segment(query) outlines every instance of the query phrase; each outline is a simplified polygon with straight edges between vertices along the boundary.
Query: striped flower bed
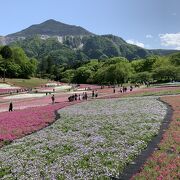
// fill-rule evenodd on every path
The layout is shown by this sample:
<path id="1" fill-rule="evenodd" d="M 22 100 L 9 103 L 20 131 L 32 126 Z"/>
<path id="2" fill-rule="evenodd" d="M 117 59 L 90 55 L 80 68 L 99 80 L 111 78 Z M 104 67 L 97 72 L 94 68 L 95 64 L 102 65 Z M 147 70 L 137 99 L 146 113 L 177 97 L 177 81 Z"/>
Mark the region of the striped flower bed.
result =
<path id="1" fill-rule="evenodd" d="M 112 176 L 117 177 L 127 163 L 131 162 L 141 151 L 158 132 L 162 121 L 166 113 L 166 108 L 164 104 L 156 100 L 156 98 L 125 98 L 123 99 L 118 99 L 98 100 L 82 103 L 64 108 L 59 111 L 61 118 L 50 126 L 30 135 L 18 140 L 16 140 L 11 144 L 0 149 L 0 165 L 1 179 L 72 179 L 92 179 L 97 178 L 106 179 Z M 49 119 L 49 113 L 45 111 L 51 111 L 51 108 L 44 110 L 44 120 Z M 33 118 L 32 114 L 26 114 L 26 116 L 31 116 L 28 121 L 29 121 Z"/>
<path id="2" fill-rule="evenodd" d="M 180 173 L 179 169 L 180 165 L 180 158 L 179 154 L 180 150 L 180 103 L 180 95 L 178 96 L 174 96 L 164 97 L 161 99 L 171 105 L 174 111 L 171 123 L 168 129 L 163 136 L 163 138 L 159 146 L 158 150 L 155 151 L 145 164 L 140 173 L 136 174 L 132 179 L 136 180 L 143 179 L 167 180 L 173 179 L 180 179 Z"/>
<path id="3" fill-rule="evenodd" d="M 40 129 L 46 126 L 50 123 L 54 121 L 55 117 L 55 111 L 64 107 L 70 104 L 71 103 L 65 102 L 63 103 L 58 103 L 53 105 L 49 105 L 40 107 L 35 107 L 29 108 L 22 110 L 18 110 L 10 112 L 1 112 L 0 115 L 0 139 L 1 141 L 8 140 L 13 140 L 15 139 L 31 133 Z"/>

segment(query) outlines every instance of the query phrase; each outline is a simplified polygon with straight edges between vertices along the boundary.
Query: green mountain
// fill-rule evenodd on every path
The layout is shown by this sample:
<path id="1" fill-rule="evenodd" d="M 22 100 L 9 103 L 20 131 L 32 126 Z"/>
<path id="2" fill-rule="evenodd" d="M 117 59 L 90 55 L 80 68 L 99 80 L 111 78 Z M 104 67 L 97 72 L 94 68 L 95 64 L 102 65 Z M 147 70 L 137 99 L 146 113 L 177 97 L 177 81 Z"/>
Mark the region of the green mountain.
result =
<path id="1" fill-rule="evenodd" d="M 81 27 L 72 25 L 68 25 L 51 19 L 44 22 L 40 24 L 30 26 L 30 27 L 19 32 L 5 36 L 6 37 L 0 37 L 0 44 L 9 44 L 18 46 L 23 48 L 29 57 L 34 57 L 41 61 L 43 59 L 50 57 L 54 59 L 59 64 L 65 63 L 70 64 L 87 61 L 89 59 L 104 59 L 119 56 L 124 57 L 130 60 L 141 58 L 144 58 L 150 55 L 165 55 L 176 52 L 178 51 L 173 50 L 150 50 L 139 47 L 135 45 L 129 44 L 121 38 L 113 35 L 96 35 L 88 31 Z"/>
<path id="2" fill-rule="evenodd" d="M 127 43 L 123 39 L 116 36 L 110 35 L 106 35 L 100 36 L 96 35 L 90 36 L 66 36 L 61 38 L 61 41 L 59 41 L 58 37 L 53 37 L 44 39 L 40 36 L 31 36 L 23 40 L 19 40 L 10 44 L 13 45 L 18 46 L 24 49 L 26 53 L 29 57 L 34 57 L 39 60 L 46 58 L 48 56 L 55 58 L 59 65 L 64 63 L 71 64 L 75 62 L 84 61 L 91 59 L 103 59 L 120 56 L 128 59 L 129 60 L 144 58 L 150 55 L 164 55 L 172 53 L 178 51 L 170 50 L 149 50 L 133 45 Z"/>
<path id="3" fill-rule="evenodd" d="M 149 51 L 143 48 L 133 45 L 129 44 L 121 38 L 116 36 L 110 35 L 101 35 L 103 36 L 99 36 L 87 37 L 82 50 L 88 57 L 93 58 L 102 59 L 106 57 L 110 57 L 121 56 L 126 58 L 130 60 L 140 58 L 145 57 L 151 54 Z"/>

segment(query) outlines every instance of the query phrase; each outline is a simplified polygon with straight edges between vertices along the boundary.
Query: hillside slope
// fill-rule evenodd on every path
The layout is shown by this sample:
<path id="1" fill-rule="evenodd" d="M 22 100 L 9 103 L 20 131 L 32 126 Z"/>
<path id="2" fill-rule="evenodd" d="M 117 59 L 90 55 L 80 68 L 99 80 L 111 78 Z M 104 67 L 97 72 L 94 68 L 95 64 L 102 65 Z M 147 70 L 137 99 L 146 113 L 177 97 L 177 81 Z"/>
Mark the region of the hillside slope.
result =
<path id="1" fill-rule="evenodd" d="M 23 30 L 16 33 L 10 34 L 4 37 L 0 37 L 0 44 L 3 45 L 8 44 L 12 45 L 16 45 L 23 48 L 29 57 L 34 57 L 38 59 L 38 60 L 43 59 L 48 56 L 56 57 L 56 61 L 68 62 L 73 61 L 77 61 L 92 59 L 103 59 L 111 57 L 120 56 L 124 57 L 130 60 L 141 58 L 144 58 L 150 55 L 166 55 L 177 51 L 173 50 L 150 50 L 139 47 L 135 45 L 129 44 L 121 38 L 113 35 L 96 35 L 83 28 L 79 26 L 70 25 L 66 24 L 50 19 L 40 24 L 33 25 Z M 58 59 L 57 57 L 62 57 Z M 62 59 L 64 60 L 58 60 Z"/>

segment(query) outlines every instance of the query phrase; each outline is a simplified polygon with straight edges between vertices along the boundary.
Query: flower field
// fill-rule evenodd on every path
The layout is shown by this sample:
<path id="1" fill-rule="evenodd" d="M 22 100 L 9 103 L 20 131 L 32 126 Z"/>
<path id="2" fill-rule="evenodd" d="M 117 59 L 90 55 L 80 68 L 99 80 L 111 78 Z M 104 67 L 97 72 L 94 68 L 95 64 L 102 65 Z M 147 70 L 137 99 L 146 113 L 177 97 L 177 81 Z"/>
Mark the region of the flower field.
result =
<path id="1" fill-rule="evenodd" d="M 133 160 L 154 136 L 158 133 L 161 123 L 165 116 L 166 112 L 166 106 L 154 97 L 145 97 L 141 98 L 106 99 L 90 101 L 63 108 L 58 111 L 61 118 L 51 125 L 37 132 L 14 141 L 13 143 L 0 149 L 0 179 L 17 179 L 21 180 L 28 179 L 90 179 L 97 178 L 106 179 L 111 176 L 117 177 L 125 165 Z M 24 116 L 18 117 L 18 111 L 11 114 L 18 119 L 22 119 L 16 128 L 20 126 L 24 123 L 22 127 L 29 128 L 29 122 L 33 122 L 31 128 L 38 126 L 38 122 L 48 123 L 52 117 L 52 111 L 63 106 L 59 104 L 55 105 L 41 107 L 43 116 L 42 119 L 37 120 L 33 114 L 37 113 L 33 107 L 29 112 L 25 109 L 23 112 Z M 12 139 L 18 137 L 14 131 L 9 131 L 15 133 L 10 137 L 5 137 Z M 12 130 L 16 123 L 16 119 L 11 118 L 12 124 Z M 0 113 L 5 117 L 6 113 Z M 38 108 L 38 114 L 41 110 Z"/>
<path id="2" fill-rule="evenodd" d="M 61 103 L 39 107 L 26 108 L 28 109 L 14 111 L 10 113 L 8 112 L 2 112 L 0 118 L 0 140 L 2 141 L 7 140 L 11 140 L 22 137 L 23 136 L 29 134 L 42 128 L 46 126 L 50 123 L 54 121 L 55 117 L 55 115 L 54 111 L 55 111 L 66 106 L 70 104 L 71 103 L 65 102 Z"/>
<path id="3" fill-rule="evenodd" d="M 20 87 L 11 86 L 11 85 L 3 83 L 0 83 L 0 95 L 9 93 L 13 92 L 17 92 L 15 91 L 20 90 Z"/>
<path id="4" fill-rule="evenodd" d="M 12 86 L 8 84 L 4 83 L 0 83 L 0 89 L 19 89 L 19 87 Z"/>
<path id="5" fill-rule="evenodd" d="M 11 100 L 18 99 L 30 98 L 34 98 L 46 96 L 46 94 L 44 93 L 36 93 L 38 94 L 34 93 L 25 93 L 21 94 L 14 95 L 3 97 L 3 99 L 7 99 Z"/>
<path id="6" fill-rule="evenodd" d="M 5 111 L 7 112 L 10 100 L 11 101 L 13 101 L 14 110 L 16 111 L 22 109 L 24 109 L 32 107 L 37 107 L 49 105 L 51 104 L 51 98 L 52 94 L 47 95 L 44 93 L 37 93 L 31 94 L 23 93 L 21 94 L 8 96 L 0 97 L 0 103 L 1 101 L 0 108 L 0 112 L 4 112 Z M 56 103 L 61 103 L 66 102 L 68 101 L 68 97 L 71 93 L 71 92 L 68 94 L 55 94 L 55 99 Z M 22 112 L 23 114 L 23 111 Z"/>
<path id="7" fill-rule="evenodd" d="M 47 86 L 47 87 L 36 88 L 38 92 L 53 92 L 53 88 L 55 91 L 65 91 L 70 90 L 72 86 L 68 85 L 58 85 L 60 86 L 50 87 Z"/>
<path id="8" fill-rule="evenodd" d="M 171 123 L 167 131 L 164 133 L 163 138 L 159 146 L 158 150 L 155 151 L 150 158 L 149 158 L 139 174 L 136 174 L 132 179 L 136 180 L 143 179 L 148 179 L 165 180 L 169 180 L 174 179 L 172 180 L 180 179 L 180 169 L 179 171 L 180 163 L 180 112 L 180 96 L 170 96 L 168 97 L 164 97 L 161 99 L 171 105 L 174 111 Z"/>

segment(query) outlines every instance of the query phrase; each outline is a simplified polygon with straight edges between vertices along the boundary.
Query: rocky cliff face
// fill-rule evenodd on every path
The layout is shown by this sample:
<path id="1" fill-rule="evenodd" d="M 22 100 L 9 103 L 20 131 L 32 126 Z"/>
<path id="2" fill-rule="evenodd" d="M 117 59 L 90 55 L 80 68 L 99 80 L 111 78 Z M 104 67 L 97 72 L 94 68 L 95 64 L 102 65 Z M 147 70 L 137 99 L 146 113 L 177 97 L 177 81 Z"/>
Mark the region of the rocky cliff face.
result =
<path id="1" fill-rule="evenodd" d="M 7 45 L 11 43 L 16 41 L 25 39 L 27 37 L 11 37 L 5 36 L 1 36 L 0 39 L 0 45 Z"/>
<path id="2" fill-rule="evenodd" d="M 0 36 L 0 45 L 6 45 L 7 44 L 6 41 L 6 37 Z"/>
<path id="3" fill-rule="evenodd" d="M 41 39 L 45 40 L 49 39 L 49 38 L 58 40 L 60 43 L 64 44 L 73 49 L 82 49 L 82 48 L 84 44 L 84 43 L 83 39 L 87 37 L 90 37 L 85 35 L 75 36 L 71 35 L 63 36 L 55 36 L 45 35 L 41 34 L 43 35 L 36 35 Z M 18 37 L 1 36 L 0 36 L 0 45 L 7 45 L 14 42 L 26 39 L 27 37 L 20 36 Z M 28 38 L 32 37 L 34 36 L 30 36 Z"/>

